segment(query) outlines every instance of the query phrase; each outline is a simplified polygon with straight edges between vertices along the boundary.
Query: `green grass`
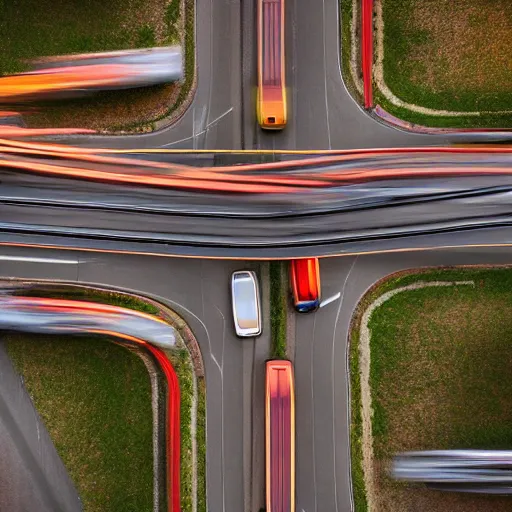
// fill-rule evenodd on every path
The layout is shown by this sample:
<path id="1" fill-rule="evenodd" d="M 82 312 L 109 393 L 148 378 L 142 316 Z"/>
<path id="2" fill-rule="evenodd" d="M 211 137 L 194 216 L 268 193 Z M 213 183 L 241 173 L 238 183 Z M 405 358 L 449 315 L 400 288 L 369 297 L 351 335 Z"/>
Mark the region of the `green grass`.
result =
<path id="1" fill-rule="evenodd" d="M 474 281 L 475 286 L 433 287 L 399 293 L 375 310 L 370 320 L 371 340 L 370 386 L 372 391 L 374 455 L 378 461 L 385 461 L 398 451 L 422 449 L 466 448 L 510 448 L 512 444 L 512 400 L 508 398 L 512 379 L 509 335 L 512 331 L 512 318 L 509 313 L 512 306 L 512 268 L 450 268 L 401 273 L 378 284 L 361 301 L 353 321 L 350 345 L 351 410 L 351 455 L 355 508 L 357 512 L 367 511 L 367 505 L 362 466 L 361 438 L 362 434 L 361 403 L 359 372 L 359 327 L 363 311 L 378 297 L 387 291 L 421 281 Z M 381 476 L 379 481 L 386 494 L 397 496 L 400 490 Z M 470 506 L 461 502 L 459 506 Z"/>
<path id="2" fill-rule="evenodd" d="M 481 23 L 480 30 L 488 24 L 488 31 L 496 30 L 495 35 L 497 39 L 507 34 L 506 28 L 497 29 L 489 19 L 488 13 L 494 9 L 507 9 L 506 2 L 500 0 L 494 5 L 485 7 L 480 0 L 468 0 L 459 4 L 452 3 L 441 12 L 452 15 L 444 16 L 443 32 L 439 33 L 432 31 L 430 24 L 442 7 L 443 2 L 436 8 L 419 0 L 383 0 L 384 36 L 384 73 L 386 83 L 391 91 L 403 101 L 434 109 L 454 111 L 491 111 L 491 114 L 474 117 L 442 117 L 419 114 L 393 105 L 375 88 L 375 101 L 392 114 L 406 121 L 425 126 L 440 127 L 471 127 L 507 128 L 512 127 L 512 118 L 510 114 L 500 115 L 498 111 L 512 109 L 512 85 L 504 89 L 503 84 L 511 84 L 512 72 L 504 59 L 500 68 L 500 47 L 495 48 L 491 39 L 487 39 L 484 33 L 474 33 Z M 455 46 L 451 30 L 465 21 L 467 12 L 473 8 L 480 11 L 478 24 L 467 27 L 464 33 L 469 45 L 475 37 L 482 38 L 471 56 L 460 57 L 463 51 Z M 423 23 L 418 22 L 418 9 L 422 9 Z M 482 76 L 478 86 L 471 79 L 475 76 Z M 424 77 L 431 76 L 436 77 L 428 82 Z"/>
<path id="3" fill-rule="evenodd" d="M 437 128 L 495 128 L 493 129 L 501 128 L 505 129 L 512 128 L 512 116 L 509 114 L 498 114 L 474 116 L 447 117 L 439 116 L 432 116 L 418 113 L 392 104 L 379 90 L 374 87 L 374 104 L 379 105 L 392 115 L 407 122 L 422 126 Z"/>
<path id="4" fill-rule="evenodd" d="M 287 291 L 284 285 L 285 281 L 283 277 L 286 271 L 285 266 L 287 262 L 273 261 L 270 264 L 270 299 L 271 321 L 271 357 L 275 359 L 287 359 L 286 327 L 286 311 Z"/>
<path id="5" fill-rule="evenodd" d="M 178 30 L 178 26 L 180 15 L 180 4 L 179 0 L 175 0 L 170 2 L 167 6 L 165 16 L 165 21 L 168 29 L 168 33 L 169 41 L 174 43 L 178 42 L 179 35 Z"/>
<path id="6" fill-rule="evenodd" d="M 195 4 L 194 0 L 185 0 L 185 13 L 184 72 L 185 76 L 177 97 L 173 104 L 161 114 L 155 117 L 150 123 L 150 129 L 154 130 L 157 122 L 161 121 L 169 116 L 174 112 L 178 110 L 190 95 L 195 78 Z M 138 122 L 133 123 L 113 124 L 110 128 L 111 131 L 139 131 L 141 127 L 148 127 Z M 172 3 L 168 8 L 166 17 L 167 23 L 175 19 L 176 13 L 179 11 L 171 7 Z M 170 34 L 174 34 L 177 30 L 171 30 Z M 174 39 L 174 35 L 169 35 L 170 39 Z"/>
<path id="7" fill-rule="evenodd" d="M 198 396 L 197 419 L 196 432 L 197 454 L 197 493 L 198 491 L 197 508 L 198 512 L 207 512 L 206 493 L 206 391 L 204 378 L 200 378 L 198 381 Z"/>
<path id="8" fill-rule="evenodd" d="M 69 53 L 92 52 L 130 48 L 137 45 L 139 31 L 145 25 L 138 20 L 147 18 L 143 13 L 148 4 L 148 0 L 132 0 L 128 3 L 121 0 L 111 0 L 107 2 L 100 0 L 54 0 L 44 3 L 27 0 L 9 0 L 0 3 L 0 38 L 2 49 L 0 56 L 0 74 L 15 73 L 26 69 L 25 60 L 42 56 Z"/>
<path id="9" fill-rule="evenodd" d="M 359 326 L 355 326 L 352 330 L 349 349 L 350 365 L 351 422 L 350 427 L 351 463 L 352 486 L 354 502 L 355 512 L 367 512 L 368 508 L 364 478 L 362 459 L 362 426 L 361 403 L 360 373 L 358 352 L 359 336 Z"/>
<path id="10" fill-rule="evenodd" d="M 468 111 L 488 110 L 496 113 L 473 116 L 450 117 L 434 116 L 417 113 L 393 104 L 374 86 L 374 103 L 379 105 L 392 115 L 407 122 L 423 126 L 443 128 L 512 128 L 512 115 L 495 112 L 501 110 L 510 110 L 512 103 L 512 86 L 505 91 L 499 91 L 494 87 L 496 83 L 511 84 L 512 77 L 505 64 L 498 79 L 495 72 L 488 71 L 488 90 L 473 90 L 469 87 L 450 87 L 451 84 L 442 83 L 438 91 L 411 79 L 416 75 L 422 76 L 426 73 L 425 65 L 417 55 L 416 48 L 430 44 L 432 54 L 438 51 L 435 39 L 422 29 L 416 30 L 410 20 L 412 8 L 419 0 L 383 0 L 384 32 L 385 41 L 384 50 L 385 58 L 384 63 L 385 79 L 388 86 L 399 98 L 406 102 L 439 110 Z M 350 71 L 352 0 L 340 0 L 341 24 L 341 59 L 343 78 L 351 94 L 362 104 L 362 98 L 355 88 Z M 490 57 L 480 58 L 485 54 L 486 42 L 482 41 L 479 54 L 474 60 L 475 71 L 481 70 Z M 440 58 L 440 67 L 446 71 L 448 63 Z M 474 28 L 483 22 L 478 15 L 475 19 L 476 24 L 470 25 Z M 409 59 L 403 57 L 408 55 L 414 55 Z M 469 29 L 468 36 L 472 37 Z M 449 26 L 450 20 L 445 25 Z"/>
<path id="11" fill-rule="evenodd" d="M 56 446 L 57 450 L 78 490 L 86 512 L 151 512 L 153 504 L 153 469 L 151 391 L 149 375 L 143 362 L 139 357 L 125 348 L 102 339 L 92 338 L 70 339 L 38 337 L 29 339 L 25 336 L 9 337 L 7 344 L 7 350 L 18 372 L 23 376 L 25 385 Z"/>
<path id="12" fill-rule="evenodd" d="M 180 10 L 180 0 L 132 0 L 128 2 L 117 0 L 106 2 L 102 0 L 57 0 L 45 4 L 32 0 L 0 1 L 0 75 L 20 72 L 28 69 L 28 60 L 42 56 L 73 53 L 92 52 L 180 44 L 180 25 L 182 21 Z M 159 86 L 122 91 L 105 91 L 91 97 L 56 103 L 47 103 L 44 108 L 27 116 L 29 127 L 50 126 L 75 127 L 79 126 L 101 130 L 135 132 L 154 130 L 157 122 L 168 117 L 179 108 L 189 95 L 194 82 L 195 72 L 194 0 L 185 0 L 185 33 L 184 64 L 186 75 L 182 84 Z"/>
<path id="13" fill-rule="evenodd" d="M 74 371 L 65 373 L 67 379 L 77 379 L 77 383 L 65 381 L 63 385 L 83 389 L 91 387 L 91 383 L 98 388 L 102 388 L 105 375 L 101 372 L 95 373 L 97 354 L 89 351 L 87 347 L 96 346 L 81 338 L 74 338 L 59 342 L 58 350 L 53 352 L 51 344 L 55 338 L 45 339 L 45 357 L 40 359 L 39 338 L 35 341 L 17 338 L 8 344 L 8 351 L 18 370 L 23 376 L 26 383 L 45 384 L 52 379 L 52 372 L 47 373 L 44 381 L 39 382 L 40 362 L 56 366 L 62 361 Z M 192 452 L 191 415 L 193 392 L 194 369 L 188 350 L 183 346 L 167 353 L 177 374 L 180 388 L 181 476 L 181 512 L 190 512 L 192 508 L 192 484 L 193 472 L 191 456 Z M 109 304 L 161 316 L 157 307 L 140 299 L 117 292 L 53 286 L 45 289 L 40 288 L 18 293 L 22 295 L 89 301 L 102 304 Z M 204 378 L 198 376 L 198 394 L 196 435 L 197 453 L 197 492 L 198 512 L 206 512 L 206 411 Z M 42 397 L 34 403 L 51 433 L 46 420 L 55 414 L 55 405 L 61 401 L 51 399 L 58 382 L 52 382 L 43 395 L 38 388 L 34 388 L 33 398 Z M 147 370 L 138 357 L 123 347 L 94 338 L 92 343 L 101 345 L 103 351 L 108 355 L 111 346 L 117 358 L 119 352 L 126 353 L 128 358 L 135 358 L 143 365 L 139 369 L 147 376 Z M 72 476 L 89 464 L 83 454 L 70 460 L 74 473 L 69 468 L 67 460 L 63 457 L 65 463 Z M 129 504 L 121 503 L 121 508 L 103 508 L 101 503 L 97 506 L 92 502 L 85 511 L 108 510 L 143 511 L 147 508 L 129 508 Z M 108 373 L 107 379 L 121 381 L 120 373 L 124 367 L 117 368 L 109 358 L 110 363 L 102 370 Z M 80 372 L 76 372 L 76 365 L 90 368 L 87 383 L 80 381 Z M 80 441 L 69 436 L 66 453 L 74 452 Z M 109 459 L 102 470 L 106 473 L 111 472 L 111 478 L 116 478 L 116 467 L 108 465 Z M 151 390 L 149 389 L 145 406 L 150 408 L 149 421 L 152 422 L 151 409 Z M 103 410 L 91 409 L 90 413 L 101 422 Z M 70 397 L 66 395 L 62 400 L 81 400 L 79 396 Z M 148 452 L 152 462 L 152 444 Z M 57 418 L 59 422 L 65 423 L 66 418 Z M 150 488 L 152 504 L 152 471 Z M 67 361 L 61 358 L 62 353 L 66 353 Z M 74 431 L 71 433 L 77 436 L 84 433 Z M 60 456 L 62 448 L 56 443 Z M 116 400 L 123 400 L 123 396 L 118 396 Z M 78 487 L 82 498 L 82 489 Z M 113 370 L 111 376 L 108 370 Z M 28 384 L 27 388 L 32 395 Z"/>
<path id="14" fill-rule="evenodd" d="M 350 69 L 351 49 L 352 46 L 351 41 L 352 0 L 340 0 L 341 46 L 341 64 L 343 79 L 347 88 L 354 98 L 361 102 L 364 100 L 359 93 L 353 81 Z"/>

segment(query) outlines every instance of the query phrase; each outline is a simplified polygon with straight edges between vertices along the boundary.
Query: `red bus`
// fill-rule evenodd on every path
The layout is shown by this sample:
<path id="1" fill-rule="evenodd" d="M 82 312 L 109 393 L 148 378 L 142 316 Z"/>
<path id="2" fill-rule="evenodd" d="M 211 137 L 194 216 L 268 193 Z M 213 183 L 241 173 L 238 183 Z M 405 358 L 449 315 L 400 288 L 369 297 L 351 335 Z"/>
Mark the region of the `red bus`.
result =
<path id="1" fill-rule="evenodd" d="M 290 361 L 282 360 L 274 360 L 266 362 L 266 512 L 295 512 L 295 402 L 293 368 Z"/>
<path id="2" fill-rule="evenodd" d="M 258 85 L 257 98 L 258 122 L 262 128 L 277 130 L 285 128 L 287 120 L 287 112 L 285 82 L 285 58 L 284 51 L 285 41 L 284 36 L 285 14 L 285 0 L 257 0 L 257 15 L 258 25 L 257 30 L 258 52 Z"/>

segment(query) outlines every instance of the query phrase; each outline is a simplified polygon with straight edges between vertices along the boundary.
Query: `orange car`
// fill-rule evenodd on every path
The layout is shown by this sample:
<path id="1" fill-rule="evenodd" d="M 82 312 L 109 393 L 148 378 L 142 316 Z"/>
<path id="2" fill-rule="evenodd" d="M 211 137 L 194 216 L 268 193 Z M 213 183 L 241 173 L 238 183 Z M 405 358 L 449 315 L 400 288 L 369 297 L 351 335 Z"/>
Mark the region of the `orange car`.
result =
<path id="1" fill-rule="evenodd" d="M 291 362 L 284 360 L 274 360 L 266 362 L 266 500 L 266 512 L 295 512 L 295 403 L 293 369 Z"/>
<path id="2" fill-rule="evenodd" d="M 258 56 L 258 89 L 257 106 L 258 122 L 263 129 L 277 130 L 285 128 L 287 120 L 287 113 L 285 79 L 285 66 L 284 37 L 285 15 L 284 6 L 285 0 L 257 0 L 257 8 L 258 28 L 257 32 Z"/>
<path id="3" fill-rule="evenodd" d="M 320 289 L 320 275 L 318 258 L 309 258 L 307 259 L 299 259 L 291 261 L 291 284 L 295 309 L 299 312 L 304 313 L 316 310 L 320 305 L 321 296 Z"/>

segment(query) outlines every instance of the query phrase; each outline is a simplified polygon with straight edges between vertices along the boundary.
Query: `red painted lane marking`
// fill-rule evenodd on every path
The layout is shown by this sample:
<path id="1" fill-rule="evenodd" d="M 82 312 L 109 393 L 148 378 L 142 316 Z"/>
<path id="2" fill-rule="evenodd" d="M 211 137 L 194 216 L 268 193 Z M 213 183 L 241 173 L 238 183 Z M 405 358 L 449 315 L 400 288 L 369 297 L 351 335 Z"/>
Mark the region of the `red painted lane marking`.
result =
<path id="1" fill-rule="evenodd" d="M 172 364 L 164 353 L 158 348 L 146 342 L 145 346 L 153 355 L 158 362 L 166 378 L 168 390 L 167 395 L 167 460 L 168 482 L 170 489 L 171 498 L 168 503 L 168 512 L 180 512 L 180 392 L 178 380 Z"/>
<path id="2" fill-rule="evenodd" d="M 91 332 L 112 336 L 134 342 L 148 350 L 156 360 L 165 376 L 167 387 L 166 453 L 167 475 L 168 489 L 168 512 L 180 512 L 180 392 L 178 378 L 171 363 L 163 351 L 144 340 L 126 334 L 105 330 L 91 330 Z M 101 313 L 119 313 L 120 311 L 137 316 L 150 317 L 155 321 L 162 322 L 162 320 L 147 314 L 114 306 L 89 302 L 35 297 L 21 297 L 9 297 L 14 301 L 31 301 L 42 310 L 49 310 L 65 312 L 71 310 L 81 311 L 88 314 Z"/>
<path id="3" fill-rule="evenodd" d="M 362 0 L 361 22 L 362 24 L 362 46 L 361 50 L 362 58 L 362 66 L 364 93 L 364 104 L 365 108 L 371 108 L 373 104 L 372 77 L 373 51 L 373 0 Z"/>

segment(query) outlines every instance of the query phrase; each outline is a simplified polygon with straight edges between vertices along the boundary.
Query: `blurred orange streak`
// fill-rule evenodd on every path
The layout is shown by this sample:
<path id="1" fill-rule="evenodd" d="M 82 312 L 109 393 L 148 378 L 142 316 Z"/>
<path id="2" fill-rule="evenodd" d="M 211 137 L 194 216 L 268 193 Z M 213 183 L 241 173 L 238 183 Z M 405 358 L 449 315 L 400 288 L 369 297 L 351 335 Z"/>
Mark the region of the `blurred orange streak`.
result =
<path id="1" fill-rule="evenodd" d="M 180 452 L 181 448 L 180 433 L 180 390 L 177 376 L 170 361 L 163 351 L 144 340 L 127 334 L 105 329 L 93 329 L 88 332 L 96 334 L 101 334 L 133 342 L 143 347 L 151 353 L 158 363 L 165 377 L 167 385 L 166 446 L 166 460 L 169 498 L 167 505 L 168 512 L 179 512 L 180 508 Z M 9 299 L 13 302 L 31 301 L 38 309 L 50 311 L 64 312 L 71 310 L 93 315 L 97 313 L 120 313 L 147 318 L 160 323 L 168 325 L 165 321 L 152 315 L 137 311 L 110 305 L 71 300 L 21 296 L 10 296 Z"/>
<path id="2" fill-rule="evenodd" d="M 75 89 L 101 87 L 118 84 L 121 79 L 130 76 L 133 72 L 131 66 L 115 64 L 96 64 L 88 66 L 79 66 L 49 69 L 44 71 L 29 72 L 0 78 L 0 102 L 18 101 L 22 97 L 39 94 L 50 93 Z"/>

